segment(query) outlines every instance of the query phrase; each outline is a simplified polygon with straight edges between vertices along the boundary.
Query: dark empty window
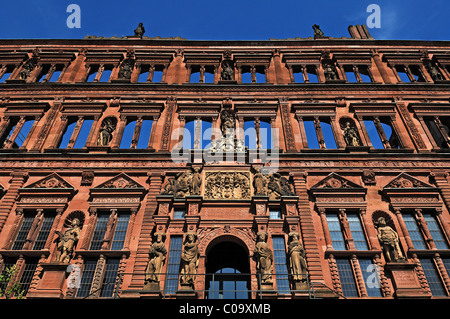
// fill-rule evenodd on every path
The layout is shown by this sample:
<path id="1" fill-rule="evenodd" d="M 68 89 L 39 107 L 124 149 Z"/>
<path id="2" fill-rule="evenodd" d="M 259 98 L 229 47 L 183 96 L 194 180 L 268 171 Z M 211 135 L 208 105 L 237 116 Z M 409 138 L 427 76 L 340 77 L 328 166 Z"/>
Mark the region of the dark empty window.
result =
<path id="1" fill-rule="evenodd" d="M 450 117 L 443 116 L 435 117 L 424 117 L 424 121 L 426 125 L 438 147 L 443 148 L 449 148 L 449 143 L 448 138 L 450 131 Z"/>

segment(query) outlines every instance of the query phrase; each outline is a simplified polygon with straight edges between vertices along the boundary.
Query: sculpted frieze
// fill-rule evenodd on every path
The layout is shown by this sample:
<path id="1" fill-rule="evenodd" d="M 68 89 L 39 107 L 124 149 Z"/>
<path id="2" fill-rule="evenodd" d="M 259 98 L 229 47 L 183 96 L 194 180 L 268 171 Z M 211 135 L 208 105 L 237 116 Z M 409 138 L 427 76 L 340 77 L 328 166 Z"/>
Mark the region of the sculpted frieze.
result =
<path id="1" fill-rule="evenodd" d="M 205 174 L 205 184 L 204 199 L 251 199 L 251 181 L 250 172 L 208 171 Z"/>

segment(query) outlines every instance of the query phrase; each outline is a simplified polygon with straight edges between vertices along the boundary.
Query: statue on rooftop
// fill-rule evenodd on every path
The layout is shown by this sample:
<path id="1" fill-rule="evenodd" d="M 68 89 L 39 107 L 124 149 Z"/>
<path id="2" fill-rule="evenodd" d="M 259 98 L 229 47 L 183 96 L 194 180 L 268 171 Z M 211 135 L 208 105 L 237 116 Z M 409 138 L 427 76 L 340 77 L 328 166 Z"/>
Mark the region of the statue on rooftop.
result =
<path id="1" fill-rule="evenodd" d="M 145 29 L 142 22 L 140 23 L 139 23 L 138 27 L 134 30 L 135 36 L 142 37 L 144 35 L 145 31 Z"/>
<path id="2" fill-rule="evenodd" d="M 314 39 L 319 38 L 324 38 L 324 34 L 322 30 L 321 30 L 319 25 L 315 24 L 312 27 L 314 31 Z"/>

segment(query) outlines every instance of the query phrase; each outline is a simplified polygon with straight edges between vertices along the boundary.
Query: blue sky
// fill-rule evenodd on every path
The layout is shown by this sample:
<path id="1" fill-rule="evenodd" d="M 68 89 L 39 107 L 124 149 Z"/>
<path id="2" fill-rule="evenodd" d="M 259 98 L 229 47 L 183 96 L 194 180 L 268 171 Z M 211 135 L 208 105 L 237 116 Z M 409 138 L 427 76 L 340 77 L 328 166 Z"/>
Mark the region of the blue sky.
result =
<path id="1" fill-rule="evenodd" d="M 94 35 L 107 37 L 132 35 L 134 29 L 139 22 L 143 22 L 146 29 L 146 36 L 153 37 L 159 36 L 166 37 L 178 36 L 193 40 L 267 40 L 272 37 L 280 39 L 313 36 L 312 24 L 319 24 L 326 35 L 336 37 L 349 36 L 347 29 L 349 25 L 364 24 L 371 13 L 366 11 L 369 4 L 378 4 L 381 10 L 381 28 L 373 28 L 369 30 L 375 39 L 449 40 L 450 20 L 448 16 L 450 5 L 450 0 L 429 0 L 425 2 L 417 0 L 263 0 L 256 1 L 242 0 L 219 1 L 215 0 L 138 0 L 119 1 L 113 0 L 30 0 L 16 1 L 0 0 L 0 38 L 56 38 L 81 39 L 88 35 Z M 65 11 L 70 4 L 78 4 L 81 10 L 81 28 L 67 28 L 66 21 L 69 14 Z"/>

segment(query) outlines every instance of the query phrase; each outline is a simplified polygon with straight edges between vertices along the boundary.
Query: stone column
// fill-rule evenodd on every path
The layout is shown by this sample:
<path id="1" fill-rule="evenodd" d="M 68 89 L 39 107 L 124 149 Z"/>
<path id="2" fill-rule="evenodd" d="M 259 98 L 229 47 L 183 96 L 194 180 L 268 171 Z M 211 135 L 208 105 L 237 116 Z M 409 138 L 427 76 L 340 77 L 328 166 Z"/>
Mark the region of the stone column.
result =
<path id="1" fill-rule="evenodd" d="M 74 146 L 76 141 L 79 134 L 84 121 L 84 117 L 82 116 L 78 116 L 78 119 L 75 127 L 68 144 L 67 149 L 72 149 Z"/>
<path id="2" fill-rule="evenodd" d="M 120 119 L 116 127 L 116 131 L 114 135 L 113 139 L 110 144 L 112 149 L 118 149 L 120 146 L 120 144 L 123 134 L 126 124 L 127 120 L 127 116 L 125 115 L 120 115 Z"/>
<path id="3" fill-rule="evenodd" d="M 32 136 L 33 136 L 34 131 L 35 131 L 38 124 L 42 116 L 42 114 L 35 116 L 33 124 L 24 141 L 21 147 L 19 148 L 24 149 L 26 149 Z"/>
<path id="4" fill-rule="evenodd" d="M 130 149 L 135 149 L 139 140 L 139 137 L 142 126 L 143 120 L 142 116 L 139 116 L 137 120 L 136 121 L 135 129 L 134 131 L 132 140 Z"/>
<path id="5" fill-rule="evenodd" d="M 414 246 L 407 230 L 406 225 L 404 221 L 401 213 L 401 209 L 395 209 L 395 213 L 397 217 L 398 222 L 400 226 L 404 237 L 408 247 L 408 249 L 414 249 Z"/>

